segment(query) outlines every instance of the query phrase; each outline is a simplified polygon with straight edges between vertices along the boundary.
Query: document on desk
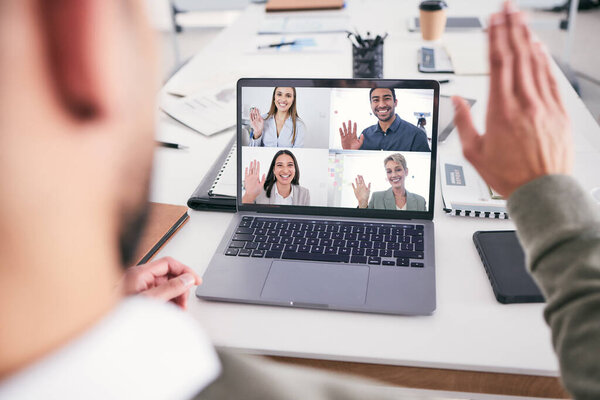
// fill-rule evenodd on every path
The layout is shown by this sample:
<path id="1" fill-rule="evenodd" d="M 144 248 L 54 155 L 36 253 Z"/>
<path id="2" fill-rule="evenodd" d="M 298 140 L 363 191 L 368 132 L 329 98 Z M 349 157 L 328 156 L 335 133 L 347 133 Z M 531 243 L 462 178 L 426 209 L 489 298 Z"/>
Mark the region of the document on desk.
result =
<path id="1" fill-rule="evenodd" d="M 211 71 L 208 75 L 197 72 L 202 70 L 203 66 L 206 62 L 206 58 L 202 58 L 202 53 L 199 55 L 195 56 L 185 65 L 169 80 L 165 86 L 165 92 L 172 95 L 181 97 L 231 88 L 235 88 L 237 80 L 248 76 L 259 77 L 264 76 L 264 70 L 260 66 L 250 65 L 235 65 L 234 71 L 228 68 L 224 68 Z M 201 75 L 201 79 L 197 78 Z"/>
<path id="2" fill-rule="evenodd" d="M 268 17 L 263 20 L 259 28 L 258 34 L 289 34 L 312 33 L 322 33 L 345 32 L 349 30 L 349 18 L 343 16 L 337 17 L 319 17 L 296 16 L 292 17 Z"/>
<path id="3" fill-rule="evenodd" d="M 160 106 L 163 111 L 176 120 L 204 135 L 210 136 L 214 134 L 235 126 L 236 122 L 236 96 L 235 87 L 224 87 L 211 90 L 204 91 L 175 100 L 163 102 Z"/>

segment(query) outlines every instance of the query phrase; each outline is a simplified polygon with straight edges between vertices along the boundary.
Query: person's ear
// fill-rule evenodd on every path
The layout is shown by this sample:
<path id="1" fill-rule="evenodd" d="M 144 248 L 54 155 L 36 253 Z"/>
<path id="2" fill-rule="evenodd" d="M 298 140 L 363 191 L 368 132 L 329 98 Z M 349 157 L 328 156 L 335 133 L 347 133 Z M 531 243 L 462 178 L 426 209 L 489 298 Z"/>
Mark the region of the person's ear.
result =
<path id="1" fill-rule="evenodd" d="M 123 31 L 125 5 L 117 4 L 123 0 L 55 0 L 49 1 L 39 0 L 40 17 L 43 21 L 42 34 L 46 41 L 46 49 L 50 74 L 59 100 L 68 114 L 77 119 L 90 119 L 110 112 L 119 106 L 115 101 L 121 98 L 117 92 L 121 91 L 119 79 L 119 63 L 123 63 L 119 58 L 119 43 L 125 39 L 119 36 Z"/>

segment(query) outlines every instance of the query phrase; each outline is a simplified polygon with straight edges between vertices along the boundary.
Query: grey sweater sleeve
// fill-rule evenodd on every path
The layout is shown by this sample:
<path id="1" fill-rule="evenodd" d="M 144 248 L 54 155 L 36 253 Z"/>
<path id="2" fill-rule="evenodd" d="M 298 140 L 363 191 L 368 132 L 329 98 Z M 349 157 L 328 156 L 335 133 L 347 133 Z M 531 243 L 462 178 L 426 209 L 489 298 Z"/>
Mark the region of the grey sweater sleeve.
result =
<path id="1" fill-rule="evenodd" d="M 567 390 L 577 399 L 600 399 L 600 208 L 572 177 L 560 175 L 550 175 L 535 180 L 514 191 L 508 202 L 508 210 L 517 227 L 518 235 L 527 257 L 527 266 L 547 299 L 544 316 L 551 329 L 553 345 L 558 357 L 563 382 Z"/>
<path id="2" fill-rule="evenodd" d="M 295 367 L 269 361 L 259 357 L 245 356 L 221 350 L 218 354 L 222 365 L 222 373 L 215 381 L 194 398 L 194 400 L 210 400 L 233 399 L 256 400 L 351 400 L 390 400 L 409 399 L 413 400 L 422 399 L 422 396 L 402 396 L 385 390 L 377 383 L 363 380 L 354 376 L 332 374 L 312 369 Z"/>

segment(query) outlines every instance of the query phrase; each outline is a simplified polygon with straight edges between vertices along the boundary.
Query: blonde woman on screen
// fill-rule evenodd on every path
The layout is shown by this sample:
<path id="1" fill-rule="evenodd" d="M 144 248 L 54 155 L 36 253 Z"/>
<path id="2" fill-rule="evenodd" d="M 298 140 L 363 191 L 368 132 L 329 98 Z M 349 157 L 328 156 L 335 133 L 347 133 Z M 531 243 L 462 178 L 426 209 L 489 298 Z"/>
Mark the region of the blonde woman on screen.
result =
<path id="1" fill-rule="evenodd" d="M 426 211 L 426 200 L 420 195 L 408 192 L 405 187 L 405 179 L 408 174 L 408 170 L 405 157 L 398 152 L 389 156 L 384 159 L 384 165 L 387 179 L 391 186 L 388 190 L 374 192 L 369 202 L 371 184 L 366 185 L 362 175 L 357 175 L 355 181 L 356 185 L 352 183 L 353 190 L 358 202 L 358 208 L 382 209 L 387 210 Z"/>

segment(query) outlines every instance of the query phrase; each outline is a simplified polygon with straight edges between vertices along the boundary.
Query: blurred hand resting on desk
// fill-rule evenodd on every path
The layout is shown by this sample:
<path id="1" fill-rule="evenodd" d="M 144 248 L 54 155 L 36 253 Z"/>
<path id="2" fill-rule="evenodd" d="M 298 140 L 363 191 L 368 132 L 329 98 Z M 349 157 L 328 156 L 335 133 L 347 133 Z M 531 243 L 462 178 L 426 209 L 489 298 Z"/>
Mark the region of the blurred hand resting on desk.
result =
<path id="1" fill-rule="evenodd" d="M 546 54 L 540 43 L 534 42 L 531 32 L 524 21 L 524 14 L 516 10 L 511 2 L 506 2 L 502 12 L 492 15 L 489 28 L 490 87 L 485 133 L 480 135 L 474 127 L 468 104 L 461 97 L 452 97 L 455 108 L 455 124 L 458 130 L 466 159 L 471 162 L 486 182 L 506 199 L 520 186 L 542 176 L 550 174 L 570 174 L 573 161 L 573 150 L 570 123 Z"/>
<path id="2" fill-rule="evenodd" d="M 139 294 L 171 302 L 186 310 L 189 291 L 192 286 L 201 284 L 202 280 L 198 274 L 189 267 L 170 257 L 164 257 L 164 258 L 141 265 L 128 268 L 119 285 L 121 292 L 126 295 L 132 295 Z"/>

